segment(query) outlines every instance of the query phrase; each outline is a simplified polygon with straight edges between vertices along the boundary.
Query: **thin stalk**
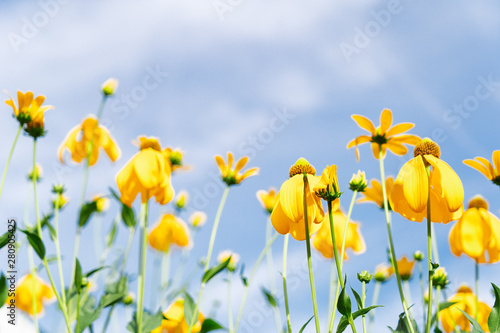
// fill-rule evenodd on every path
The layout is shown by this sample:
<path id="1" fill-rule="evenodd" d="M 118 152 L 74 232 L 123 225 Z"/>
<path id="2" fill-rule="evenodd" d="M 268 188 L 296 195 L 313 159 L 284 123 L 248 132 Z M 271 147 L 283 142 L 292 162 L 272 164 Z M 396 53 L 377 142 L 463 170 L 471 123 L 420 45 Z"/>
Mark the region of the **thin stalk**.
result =
<path id="1" fill-rule="evenodd" d="M 76 316 L 76 323 L 75 332 L 77 333 L 79 332 L 80 318 L 80 300 L 81 294 L 79 291 L 77 294 L 77 299 Z"/>
<path id="2" fill-rule="evenodd" d="M 266 254 L 267 267 L 268 271 L 269 283 L 270 291 L 273 296 L 277 295 L 277 291 L 274 270 L 275 270 L 273 261 L 272 250 L 270 247 Z M 277 330 L 277 332 L 282 332 L 280 313 L 278 306 L 273 307 L 274 316 Z M 273 227 L 269 217 L 266 224 L 266 245 L 271 237 Z"/>
<path id="3" fill-rule="evenodd" d="M 478 319 L 479 301 L 479 265 L 478 260 L 475 260 L 475 285 L 476 303 L 475 316 L 476 322 Z"/>
<path id="4" fill-rule="evenodd" d="M 7 172 L 13 152 L 15 147 L 20 133 L 22 129 L 22 125 L 20 125 L 17 132 L 7 160 L 2 177 L 0 185 L 0 198 L 2 193 Z M 33 169 L 34 171 L 35 173 L 35 169 Z"/>
<path id="5" fill-rule="evenodd" d="M 303 177 L 304 183 L 303 196 L 304 216 L 306 239 L 307 260 L 308 264 L 309 276 L 311 291 L 313 306 L 314 315 L 316 331 L 318 333 L 320 332 L 320 327 L 316 296 L 313 274 L 312 266 L 311 253 L 310 239 L 308 214 L 307 209 L 307 200 L 308 188 L 309 186 L 307 177 L 305 172 Z"/>
<path id="6" fill-rule="evenodd" d="M 228 272 L 227 285 L 227 303 L 228 319 L 229 333 L 231 333 L 235 332 L 234 329 L 233 319 L 232 308 L 232 299 L 231 286 L 232 272 L 230 271 Z"/>
<path id="7" fill-rule="evenodd" d="M 403 284 L 405 291 L 405 296 L 409 304 L 412 304 L 412 300 L 411 293 L 410 285 L 408 280 L 404 281 L 403 280 Z M 411 307 L 410 309 L 408 309 L 411 314 L 413 314 L 412 311 Z"/>
<path id="8" fill-rule="evenodd" d="M 362 308 L 365 308 L 366 290 L 366 282 L 363 282 L 362 285 Z M 366 324 L 365 315 L 362 315 L 362 319 L 363 333 L 366 333 Z"/>
<path id="9" fill-rule="evenodd" d="M 438 284 L 436 287 L 436 318 L 437 316 L 436 324 L 436 328 L 439 329 L 439 301 L 441 288 Z"/>
<path id="10" fill-rule="evenodd" d="M 382 147 L 383 146 L 379 145 L 379 159 L 381 179 L 382 191 L 383 192 L 384 208 L 386 219 L 388 238 L 391 255 L 391 263 L 396 277 L 401 301 L 404 311 L 406 318 L 407 324 L 409 328 L 411 333 L 414 333 L 414 331 L 410 318 L 407 304 L 404 295 L 402 288 L 401 279 L 399 272 L 392 236 L 391 225 L 391 220 L 388 207 L 388 201 L 387 192 L 385 180 L 384 157 L 382 151 Z"/>
<path id="11" fill-rule="evenodd" d="M 148 203 L 147 200 L 146 202 L 142 203 L 141 208 L 142 216 L 140 228 L 140 241 L 139 266 L 138 285 L 138 289 L 137 293 L 138 297 L 136 312 L 137 324 L 138 329 L 137 330 L 138 333 L 142 333 L 143 331 L 142 323 L 143 313 L 144 289 L 145 282 L 146 259 L 147 232 Z"/>
<path id="12" fill-rule="evenodd" d="M 36 269 L 34 265 L 33 252 L 33 250 L 29 244 L 27 248 L 28 252 L 28 261 L 33 283 L 32 288 L 34 290 L 36 290 Z M 34 324 L 36 333 L 39 333 L 38 318 L 37 314 L 36 293 L 33 292 L 32 295 L 33 317 Z"/>
<path id="13" fill-rule="evenodd" d="M 377 304 L 380 291 L 382 283 L 380 281 L 376 281 L 372 298 L 371 306 L 372 304 L 372 306 Z M 372 328 L 374 323 L 375 315 L 375 310 L 377 309 L 374 309 L 370 311 L 369 316 L 369 323 L 368 332 L 372 332 Z"/>
<path id="14" fill-rule="evenodd" d="M 286 234 L 284 239 L 283 254 L 283 265 L 282 272 L 283 284 L 284 296 L 286 315 L 287 323 L 287 327 L 288 333 L 292 333 L 291 326 L 288 297 L 287 288 L 286 278 L 287 272 L 286 274 L 287 253 L 289 234 Z"/>
<path id="15" fill-rule="evenodd" d="M 229 192 L 230 188 L 231 187 L 227 186 L 224 191 L 217 211 L 211 235 L 207 256 L 205 260 L 204 273 L 209 269 L 209 265 L 212 253 L 216 235 L 221 215 Z M 201 283 L 200 289 L 194 311 L 192 316 L 187 323 L 189 328 L 188 333 L 192 333 L 192 328 L 196 321 L 200 302 L 205 283 Z"/>
<path id="16" fill-rule="evenodd" d="M 102 333 L 105 333 L 107 330 L 107 326 L 108 328 L 111 319 L 115 304 L 113 304 L 110 308 L 110 309 L 106 318 L 103 328 Z"/>
<path id="17" fill-rule="evenodd" d="M 425 312 L 426 314 L 425 308 L 426 310 L 425 303 L 425 292 L 426 294 L 425 286 L 423 278 L 423 270 L 421 261 L 418 261 L 419 278 L 421 290 L 422 299 L 423 313 L 422 312 L 423 320 L 423 327 L 425 327 L 426 320 L 425 317 Z"/>
<path id="18" fill-rule="evenodd" d="M 431 326 L 432 310 L 432 303 L 433 305 L 432 294 L 433 294 L 432 287 L 433 282 L 432 279 L 432 236 L 431 219 L 430 186 L 430 166 L 426 166 L 426 170 L 428 178 L 428 190 L 427 213 L 427 246 L 429 265 L 428 280 L 429 298 L 428 303 L 427 320 L 425 332 L 430 333 Z"/>
<path id="19" fill-rule="evenodd" d="M 58 266 L 59 276 L 61 287 L 61 293 L 62 299 L 65 304 L 67 304 L 66 300 L 66 296 L 64 278 L 62 266 L 61 253 L 60 249 L 59 236 L 58 222 L 59 218 L 59 208 L 60 210 L 59 203 L 61 198 L 61 194 L 58 193 L 56 198 L 54 216 L 54 227 L 56 232 L 56 236 L 54 242 L 55 242 L 56 250 L 56 254 Z"/>
<path id="20" fill-rule="evenodd" d="M 235 326 L 233 331 L 237 332 L 243 313 L 249 291 L 250 286 L 253 281 L 255 275 L 260 264 L 264 258 L 267 252 L 277 238 L 279 234 L 277 232 L 268 242 L 260 254 L 252 268 L 250 275 L 245 288 L 242 300 L 240 306 Z"/>
<path id="21" fill-rule="evenodd" d="M 328 309 L 331 309 L 334 305 L 334 297 L 339 288 L 335 289 L 334 288 L 334 287 L 337 283 L 338 279 L 336 269 L 336 265 L 334 260 L 331 261 L 330 278 L 330 285 L 329 298 Z M 330 330 L 329 329 L 329 325 L 331 321 L 333 314 L 334 313 L 330 313 L 329 316 L 327 324 L 326 331 Z"/>

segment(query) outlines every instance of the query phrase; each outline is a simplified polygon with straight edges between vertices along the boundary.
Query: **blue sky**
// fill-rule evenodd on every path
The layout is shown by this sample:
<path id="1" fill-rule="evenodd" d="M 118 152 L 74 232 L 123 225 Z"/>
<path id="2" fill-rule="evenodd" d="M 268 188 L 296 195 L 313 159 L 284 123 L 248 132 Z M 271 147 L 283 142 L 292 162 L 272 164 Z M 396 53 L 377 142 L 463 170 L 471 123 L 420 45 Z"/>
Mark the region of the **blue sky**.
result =
<path id="1" fill-rule="evenodd" d="M 341 205 L 347 206 L 351 195 L 346 186 L 353 172 L 365 170 L 369 179 L 379 177 L 378 164 L 367 145 L 361 148 L 361 160 L 357 164 L 354 151 L 344 148 L 349 140 L 363 133 L 349 115 L 362 114 L 377 122 L 382 108 L 392 109 L 395 122 L 415 122 L 412 133 L 433 139 L 441 145 L 442 159 L 449 163 L 463 180 L 466 201 L 478 193 L 486 197 L 494 214 L 500 209 L 499 189 L 476 171 L 462 164 L 463 159 L 481 156 L 491 159 L 491 153 L 499 148 L 496 124 L 500 123 L 500 73 L 499 66 L 500 5 L 486 1 L 458 1 L 430 4 L 419 1 L 370 1 L 344 2 L 232 1 L 92 1 L 3 1 L 0 5 L 2 46 L 0 50 L 0 87 L 10 92 L 31 90 L 46 97 L 46 103 L 56 107 L 46 114 L 47 136 L 39 141 L 38 161 L 44 167 L 44 178 L 39 188 L 41 210 L 48 210 L 51 184 L 62 180 L 72 201 L 61 217 L 62 247 L 66 256 L 64 267 L 68 273 L 83 167 L 59 164 L 56 150 L 69 129 L 98 108 L 100 84 L 110 76 L 120 80 L 117 96 L 107 105 L 103 119 L 122 149 L 122 159 L 112 164 L 104 155 L 90 173 L 88 196 L 107 191 L 107 186 L 115 186 L 115 174 L 137 150 L 130 142 L 141 134 L 159 137 L 163 145 L 182 148 L 194 170 L 174 176 L 174 189 L 187 189 L 193 197 L 191 209 L 198 208 L 208 212 L 208 225 L 196 236 L 192 262 L 206 253 L 211 226 L 222 191 L 216 178 L 218 171 L 213 156 L 231 150 L 238 156 L 251 154 L 250 166 L 261 167 L 260 175 L 231 190 L 221 222 L 214 253 L 231 247 L 250 268 L 263 246 L 266 217 L 255 198 L 256 190 L 280 186 L 287 176 L 289 167 L 300 157 L 306 157 L 319 171 L 328 164 L 338 164 L 340 185 L 346 190 Z M 31 164 L 32 140 L 21 136 L 15 152 L 0 203 L 1 219 L 23 218 L 26 206 L 33 221 L 31 186 L 24 180 Z M 360 286 L 353 276 L 362 269 L 373 270 L 376 264 L 385 260 L 387 240 L 383 213 L 374 205 L 356 205 L 352 219 L 361 222 L 368 252 L 352 257 L 345 267 L 354 287 Z M 447 239 L 451 225 L 435 225 L 441 258 L 452 279 L 449 295 L 463 282 L 473 284 L 473 261 L 451 255 Z M 425 224 L 412 223 L 395 214 L 392 219 L 398 256 L 425 249 Z M 384 331 L 386 325 L 395 325 L 400 308 L 394 280 L 385 284 L 380 302 L 387 307 L 378 311 L 376 331 Z M 306 277 L 290 296 L 293 323 L 296 330 L 313 314 Z M 316 255 L 315 274 L 318 289 L 321 321 L 325 321 L 330 263 Z M 0 153 L 0 166 L 5 163 L 17 126 L 7 105 L 2 106 L 1 116 L 3 147 Z M 208 313 L 213 300 L 221 300 L 216 319 L 226 324 L 225 282 L 214 282 L 202 301 L 202 311 Z M 93 225 L 83 231 L 81 259 L 86 270 L 95 266 Z M 482 266 L 481 298 L 492 304 L 488 284 L 498 280 L 498 265 Z M 267 281 L 264 264 L 246 307 L 250 315 L 263 299 L 257 287 Z M 305 261 L 305 243 L 291 241 L 289 252 L 291 270 Z M 386 173 L 395 176 L 410 154 L 401 158 L 390 154 L 386 160 Z M 48 330 L 61 322 L 52 304 L 41 324 Z M 255 332 L 273 332 L 274 325 L 272 316 L 266 316 Z M 98 223 L 107 231 L 117 208 L 115 204 Z M 277 267 L 281 266 L 282 236 L 272 250 Z M 151 203 L 150 226 L 164 209 Z M 27 271 L 26 251 L 19 252 L 19 272 Z M 127 268 L 133 272 L 137 264 L 137 241 Z M 414 301 L 418 302 L 418 281 L 414 278 L 411 283 Z M 125 246 L 127 233 L 121 228 L 118 241 Z M 122 331 L 123 322 L 115 322 L 109 331 Z M 234 303 L 239 304 L 242 290 L 235 287 Z"/>

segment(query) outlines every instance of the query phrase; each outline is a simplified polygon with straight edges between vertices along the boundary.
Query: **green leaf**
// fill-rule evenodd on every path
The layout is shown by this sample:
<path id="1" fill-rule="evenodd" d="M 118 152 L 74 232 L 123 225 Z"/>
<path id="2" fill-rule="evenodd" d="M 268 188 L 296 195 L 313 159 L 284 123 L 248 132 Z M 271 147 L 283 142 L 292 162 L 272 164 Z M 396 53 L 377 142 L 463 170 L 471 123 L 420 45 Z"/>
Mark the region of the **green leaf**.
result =
<path id="1" fill-rule="evenodd" d="M 491 333 L 500 333 L 500 289 L 496 285 L 492 283 L 493 291 L 495 295 L 495 302 L 491 310 L 491 312 L 488 318 L 488 325 L 490 332 Z"/>
<path id="2" fill-rule="evenodd" d="M 344 286 L 339 296 L 338 303 L 338 310 L 341 314 L 347 316 L 345 317 L 349 317 L 351 314 L 351 302 L 350 298 L 347 293 Z"/>
<path id="3" fill-rule="evenodd" d="M 311 316 L 309 320 L 303 325 L 299 331 L 299 333 L 302 333 L 311 320 L 315 317 L 313 316 L 315 315 Z"/>
<path id="4" fill-rule="evenodd" d="M 202 278 L 202 283 L 206 283 L 212 279 L 213 277 L 226 268 L 229 263 L 231 258 L 228 258 L 223 262 L 211 268 L 206 271 Z"/>
<path id="5" fill-rule="evenodd" d="M 351 289 L 355 297 L 357 303 L 358 309 L 359 310 L 363 308 L 362 303 L 362 301 L 360 296 L 351 286 Z"/>
<path id="6" fill-rule="evenodd" d="M 5 304 L 8 296 L 8 288 L 6 278 L 4 274 L 2 273 L 1 272 L 0 279 L 0 308 Z"/>
<path id="7" fill-rule="evenodd" d="M 204 333 L 220 329 L 226 329 L 214 320 L 209 318 L 208 318 L 204 320 L 204 321 L 201 328 L 200 333 Z"/>
<path id="8" fill-rule="evenodd" d="M 86 273 L 84 276 L 88 278 L 89 277 L 96 273 L 97 272 L 101 270 L 110 267 L 108 266 L 101 266 Z"/>
<path id="9" fill-rule="evenodd" d="M 56 240 L 55 239 L 57 236 L 57 234 L 54 228 L 50 223 L 50 221 L 54 216 L 53 212 L 49 214 L 43 216 L 40 222 L 41 226 L 42 229 L 46 227 L 49 229 L 50 235 L 52 240 Z"/>
<path id="10" fill-rule="evenodd" d="M 44 257 L 46 252 L 45 247 L 42 241 L 38 235 L 34 233 L 27 230 L 25 230 L 19 229 L 24 233 L 25 233 L 27 237 L 30 244 L 35 251 L 39 257 L 42 261 Z"/>
<path id="11" fill-rule="evenodd" d="M 79 216 L 79 220 L 78 224 L 80 228 L 84 227 L 89 221 L 92 214 L 96 212 L 97 212 L 97 203 L 96 201 L 93 201 L 83 204 L 80 210 Z"/>
<path id="12" fill-rule="evenodd" d="M 434 328 L 434 333 L 444 333 L 437 327 Z"/>
<path id="13" fill-rule="evenodd" d="M 8 231 L 1 236 L 0 237 L 0 249 L 1 249 L 8 244 L 10 238 L 12 234 L 14 234 L 16 230 L 17 225 L 18 224 L 14 223 L 14 229 Z M 14 220 L 10 220 L 8 221 L 12 221 Z"/>
<path id="14" fill-rule="evenodd" d="M 109 189 L 113 197 L 120 203 L 122 207 L 121 212 L 121 216 L 123 221 L 127 227 L 135 227 L 136 223 L 135 214 L 133 209 L 122 203 L 117 193 L 110 187 Z"/>
<path id="15" fill-rule="evenodd" d="M 405 314 L 404 312 L 399 315 L 399 317 L 398 324 L 395 330 L 390 327 L 387 327 L 394 333 L 405 333 L 410 332 L 410 327 L 409 329 Z M 417 326 L 415 320 L 413 320 L 411 321 L 415 332 L 418 332 Z"/>
<path id="16" fill-rule="evenodd" d="M 162 325 L 163 315 L 161 311 L 160 311 L 154 315 L 147 311 L 143 311 L 142 328 L 142 333 L 148 333 Z M 138 332 L 138 328 L 137 319 L 136 313 L 134 312 L 132 320 L 128 324 L 126 328 L 131 332 L 134 333 Z"/>
<path id="17" fill-rule="evenodd" d="M 248 279 L 244 276 L 244 272 L 245 264 L 242 264 L 240 271 L 240 276 L 241 280 L 245 287 L 249 286 L 248 285 Z"/>
<path id="18" fill-rule="evenodd" d="M 191 320 L 199 318 L 198 317 L 198 313 L 194 314 L 196 306 L 194 301 L 190 295 L 186 292 L 184 292 L 184 312 L 186 320 L 189 326 Z"/>
<path id="19" fill-rule="evenodd" d="M 278 307 L 277 302 L 275 298 L 270 291 L 263 287 L 261 287 L 261 290 L 270 306 L 273 307 Z"/>
<path id="20" fill-rule="evenodd" d="M 79 325 L 79 332 L 76 333 L 81 333 L 95 321 L 100 317 L 102 311 L 101 307 L 94 308 L 95 299 L 91 298 L 91 301 L 86 302 L 83 306 L 82 305 L 80 310 Z"/>
<path id="21" fill-rule="evenodd" d="M 75 271 L 75 275 L 74 273 L 75 278 L 74 283 L 77 293 L 81 293 L 82 289 L 82 271 L 80 263 L 78 259 L 76 257 Z"/>
<path id="22" fill-rule="evenodd" d="M 106 239 L 106 244 L 107 248 L 110 248 L 113 243 L 114 242 L 117 228 L 117 224 L 115 223 L 113 223 L 112 227 L 109 233 L 107 234 Z"/>
<path id="23" fill-rule="evenodd" d="M 354 321 L 357 317 L 365 315 L 370 311 L 374 309 L 380 307 L 384 307 L 381 305 L 375 305 L 371 306 L 368 307 L 364 308 L 363 308 L 353 313 L 352 312 L 353 319 Z"/>
<path id="24" fill-rule="evenodd" d="M 479 323 L 471 316 L 465 312 L 460 309 L 459 309 L 466 317 L 472 325 L 472 333 L 485 333 L 482 329 Z"/>

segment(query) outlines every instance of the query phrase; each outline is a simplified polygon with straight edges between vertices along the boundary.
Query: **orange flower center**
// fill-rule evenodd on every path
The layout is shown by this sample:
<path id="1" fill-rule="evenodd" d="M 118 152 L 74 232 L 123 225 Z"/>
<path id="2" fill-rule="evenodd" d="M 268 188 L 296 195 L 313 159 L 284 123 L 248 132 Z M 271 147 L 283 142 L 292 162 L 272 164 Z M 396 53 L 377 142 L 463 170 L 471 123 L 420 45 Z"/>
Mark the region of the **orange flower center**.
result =
<path id="1" fill-rule="evenodd" d="M 316 171 L 313 166 L 309 164 L 309 163 L 306 159 L 302 158 L 300 158 L 290 169 L 289 174 L 290 178 L 298 174 L 302 174 L 305 173 L 313 175 L 317 174 L 316 173 Z"/>
<path id="2" fill-rule="evenodd" d="M 414 157 L 416 157 L 420 155 L 432 155 L 437 158 L 440 158 L 440 149 L 438 145 L 434 142 L 428 138 L 424 138 L 423 140 L 418 143 L 415 147 L 414 152 Z"/>
<path id="3" fill-rule="evenodd" d="M 488 208 L 488 204 L 482 197 L 478 196 L 470 200 L 468 208 L 483 208 L 487 210 Z"/>
<path id="4" fill-rule="evenodd" d="M 155 139 L 145 139 L 147 140 L 142 140 L 140 143 L 140 150 L 148 149 L 149 148 L 159 151 L 161 151 L 161 148 L 159 142 Z"/>

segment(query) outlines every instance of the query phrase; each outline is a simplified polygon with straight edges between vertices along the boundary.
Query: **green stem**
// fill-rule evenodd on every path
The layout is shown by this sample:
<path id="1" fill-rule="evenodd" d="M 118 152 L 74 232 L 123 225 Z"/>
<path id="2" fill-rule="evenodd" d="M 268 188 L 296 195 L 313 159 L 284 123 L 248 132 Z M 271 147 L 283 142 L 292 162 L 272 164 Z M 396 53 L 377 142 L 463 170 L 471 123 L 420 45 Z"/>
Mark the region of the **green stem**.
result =
<path id="1" fill-rule="evenodd" d="M 79 333 L 80 317 L 80 301 L 81 293 L 79 292 L 77 292 L 77 298 L 76 315 L 76 324 L 75 333 Z"/>
<path id="2" fill-rule="evenodd" d="M 115 304 L 113 304 L 110 308 L 110 309 L 106 318 L 103 328 L 102 333 L 105 333 L 107 330 L 107 326 L 108 328 L 111 319 Z"/>
<path id="3" fill-rule="evenodd" d="M 386 219 L 388 237 L 389 245 L 391 256 L 391 263 L 396 277 L 401 301 L 404 311 L 406 318 L 407 324 L 409 328 L 411 333 L 414 333 L 414 329 L 410 318 L 407 304 L 404 295 L 402 288 L 401 279 L 399 272 L 392 236 L 391 225 L 391 220 L 388 207 L 389 207 L 387 192 L 385 181 L 384 157 L 382 151 L 382 145 L 379 145 L 379 159 L 381 179 L 382 191 L 383 192 L 384 208 Z"/>
<path id="4" fill-rule="evenodd" d="M 131 247 L 135 233 L 135 227 L 129 227 L 129 235 L 126 247 L 122 261 L 120 270 L 121 274 L 125 269 L 126 264 L 131 248 Z"/>
<path id="5" fill-rule="evenodd" d="M 334 260 L 331 261 L 330 278 L 330 285 L 329 298 L 328 309 L 331 309 L 334 305 L 334 297 L 338 291 L 338 288 L 334 290 L 334 286 L 337 284 L 338 278 L 336 270 L 336 265 Z M 333 312 L 329 314 L 329 318 L 327 323 L 326 331 L 329 331 L 330 322 L 331 322 L 333 316 Z"/>
<path id="6" fill-rule="evenodd" d="M 275 271 L 272 254 L 272 248 L 269 248 L 266 254 L 267 267 L 268 271 L 269 283 L 270 291 L 273 296 L 277 295 L 276 281 L 274 271 Z M 273 308 L 274 315 L 277 331 L 278 332 L 282 332 L 281 320 L 280 315 L 279 309 L 277 306 Z M 266 224 L 266 245 L 271 237 L 273 227 L 269 217 Z"/>
<path id="7" fill-rule="evenodd" d="M 373 294 L 372 299 L 371 305 L 373 306 L 377 304 L 380 291 L 382 283 L 380 281 L 376 281 Z M 374 323 L 375 315 L 375 310 L 377 309 L 374 309 L 370 311 L 369 316 L 369 323 L 368 332 L 372 332 L 372 328 Z"/>
<path id="8" fill-rule="evenodd" d="M 409 304 L 412 304 L 412 300 L 411 293 L 410 285 L 408 280 L 404 281 L 403 280 L 403 284 L 405 291 L 405 296 Z M 412 310 L 411 308 L 407 310 L 413 315 Z"/>
<path id="9" fill-rule="evenodd" d="M 432 297 L 433 292 L 432 287 L 433 282 L 432 279 L 432 235 L 431 220 L 430 185 L 430 166 L 427 166 L 426 169 L 428 180 L 428 189 L 427 212 L 427 246 L 429 265 L 428 264 L 429 269 L 428 276 L 428 284 L 429 296 L 428 303 L 427 320 L 425 332 L 430 333 L 431 327 L 432 310 L 432 306 L 433 302 Z"/>
<path id="10" fill-rule="evenodd" d="M 34 290 L 36 290 L 36 269 L 34 265 L 33 252 L 32 246 L 28 246 L 28 261 L 33 283 L 32 288 Z M 36 297 L 36 293 L 32 293 L 33 318 L 35 329 L 36 332 L 39 333 L 38 319 L 37 312 Z"/>
<path id="11" fill-rule="evenodd" d="M 6 163 L 2 177 L 0 185 L 0 198 L 2 193 L 7 172 L 10 162 L 14 150 L 20 133 L 22 129 L 22 125 L 20 125 L 17 132 L 12 146 Z M 36 172 L 35 170 L 37 169 L 33 169 L 34 174 Z"/>
<path id="12" fill-rule="evenodd" d="M 242 300 L 240 306 L 235 326 L 233 331 L 237 332 L 243 313 L 247 298 L 249 292 L 249 288 L 254 278 L 258 268 L 260 264 L 264 258 L 267 252 L 271 247 L 274 242 L 277 238 L 279 234 L 277 232 L 268 242 L 260 254 L 252 268 L 250 275 L 245 288 Z"/>
<path id="13" fill-rule="evenodd" d="M 230 271 L 228 272 L 227 291 L 227 303 L 228 319 L 229 333 L 231 333 L 235 332 L 234 329 L 233 320 L 231 296 L 231 284 L 232 272 Z"/>
<path id="14" fill-rule="evenodd" d="M 423 270 L 421 261 L 418 261 L 419 277 L 420 284 L 422 297 L 423 315 L 423 327 L 425 327 L 426 320 L 425 317 L 425 308 L 426 310 L 425 303 L 425 295 L 426 293 L 425 286 L 423 278 Z"/>
<path id="15" fill-rule="evenodd" d="M 54 216 L 54 226 L 56 233 L 54 242 L 55 242 L 57 262 L 58 264 L 59 277 L 61 286 L 61 293 L 62 299 L 65 304 L 67 304 L 66 299 L 66 295 L 64 279 L 63 271 L 62 266 L 61 253 L 60 249 L 59 236 L 58 222 L 59 218 L 59 209 L 60 211 L 59 203 L 61 198 L 61 194 L 58 193 L 56 198 Z"/>
<path id="16" fill-rule="evenodd" d="M 366 290 L 366 284 L 364 281 L 362 284 L 362 308 L 365 308 Z M 363 329 L 363 333 L 366 333 L 366 324 L 365 315 L 362 315 L 362 321 Z"/>
<path id="17" fill-rule="evenodd" d="M 282 272 L 283 284 L 284 296 L 286 315 L 287 323 L 287 327 L 288 333 L 292 333 L 291 326 L 288 297 L 287 288 L 286 278 L 287 272 L 286 274 L 287 258 L 287 252 L 289 235 L 288 232 L 285 236 L 284 240 L 283 255 L 283 267 Z"/>
<path id="18" fill-rule="evenodd" d="M 138 283 L 138 289 L 137 293 L 138 297 L 136 313 L 137 323 L 137 333 L 142 333 L 143 329 L 142 320 L 143 316 L 144 286 L 146 266 L 146 255 L 147 233 L 148 201 L 142 203 L 141 208 L 142 216 L 140 228 L 139 268 Z"/>
<path id="19" fill-rule="evenodd" d="M 475 316 L 476 322 L 478 319 L 479 301 L 479 265 L 478 260 L 475 260 L 475 287 L 476 305 Z"/>
<path id="20" fill-rule="evenodd" d="M 160 294 L 160 305 L 159 303 L 160 308 L 162 307 L 163 299 L 162 295 L 166 294 L 167 289 L 169 285 L 169 279 L 171 256 L 171 252 L 169 249 L 167 253 L 162 253 L 161 273 Z"/>
<path id="21" fill-rule="evenodd" d="M 436 319 L 437 317 L 436 324 L 436 328 L 439 329 L 439 300 L 441 287 L 439 285 L 437 286 L 436 287 Z"/>
<path id="22" fill-rule="evenodd" d="M 303 179 L 304 184 L 303 195 L 304 216 L 305 228 L 306 240 L 307 260 L 308 266 L 311 291 L 313 306 L 314 315 L 316 331 L 318 333 L 320 332 L 320 327 L 316 296 L 315 286 L 314 282 L 312 266 L 310 240 L 309 223 L 307 208 L 307 197 L 309 184 L 308 183 L 307 175 L 304 172 Z"/>
<path id="23" fill-rule="evenodd" d="M 222 212 L 229 192 L 230 188 L 231 187 L 227 186 L 224 191 L 217 211 L 214 223 L 212 230 L 211 235 L 207 256 L 205 260 L 204 273 L 208 271 L 211 257 L 219 223 Z M 198 318 L 197 316 L 200 302 L 205 283 L 201 283 L 200 289 L 194 311 L 192 316 L 187 323 L 189 328 L 188 333 L 192 333 L 192 328 Z"/>

